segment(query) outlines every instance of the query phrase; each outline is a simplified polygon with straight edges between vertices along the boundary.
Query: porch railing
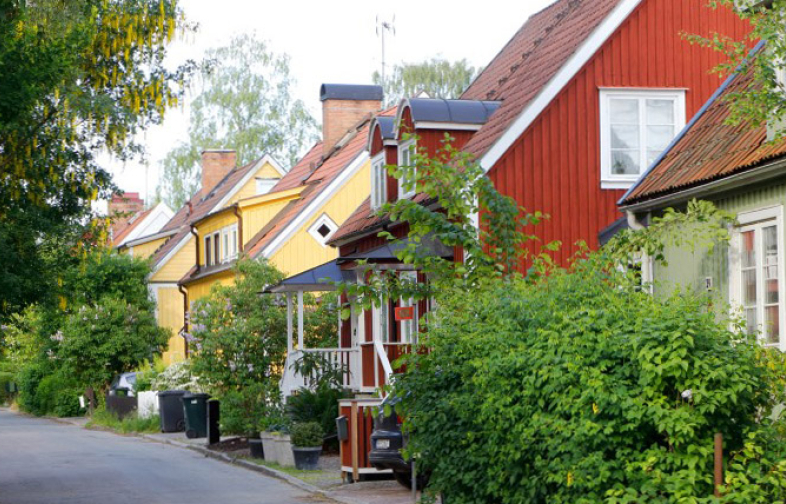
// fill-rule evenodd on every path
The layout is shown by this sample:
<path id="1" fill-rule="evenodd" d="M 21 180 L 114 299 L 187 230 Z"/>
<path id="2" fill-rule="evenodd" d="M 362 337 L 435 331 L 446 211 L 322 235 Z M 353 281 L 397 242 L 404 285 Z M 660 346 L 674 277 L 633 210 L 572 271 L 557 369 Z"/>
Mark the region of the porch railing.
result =
<path id="1" fill-rule="evenodd" d="M 345 389 L 358 390 L 360 386 L 359 368 L 360 369 L 358 348 L 325 348 L 318 349 L 293 350 L 287 355 L 284 373 L 281 382 L 281 391 L 285 397 L 302 388 L 309 388 L 315 385 L 324 373 L 328 372 L 339 371 L 342 384 Z M 302 361 L 304 354 L 310 354 L 315 357 L 314 362 L 317 366 L 310 366 L 307 372 L 302 369 L 298 369 L 298 363 Z"/>

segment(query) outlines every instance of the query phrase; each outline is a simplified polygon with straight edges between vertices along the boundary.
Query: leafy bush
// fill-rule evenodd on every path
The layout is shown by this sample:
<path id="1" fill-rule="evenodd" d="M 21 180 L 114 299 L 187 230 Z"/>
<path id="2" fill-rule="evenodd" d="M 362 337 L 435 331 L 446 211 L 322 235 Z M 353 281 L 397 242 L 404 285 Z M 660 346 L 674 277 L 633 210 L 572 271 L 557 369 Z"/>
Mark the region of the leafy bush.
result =
<path id="1" fill-rule="evenodd" d="M 7 388 L 10 384 L 15 383 L 15 373 L 9 372 L 0 371 L 0 405 L 5 403 L 15 395 L 8 392 Z"/>
<path id="2" fill-rule="evenodd" d="M 203 392 L 203 388 L 200 383 L 197 377 L 192 374 L 191 369 L 190 361 L 182 361 L 174 363 L 167 367 L 150 380 L 151 390 L 163 391 L 168 390 L 184 390 L 194 393 Z"/>
<path id="3" fill-rule="evenodd" d="M 222 431 L 231 434 L 245 435 L 251 437 L 257 437 L 260 425 L 269 413 L 269 398 L 278 391 L 269 391 L 267 384 L 251 384 L 246 386 L 241 390 L 227 391 L 221 397 L 221 414 L 220 419 Z"/>
<path id="4" fill-rule="evenodd" d="M 730 329 L 728 320 L 718 320 L 705 299 L 677 293 L 663 300 L 645 293 L 604 262 L 593 258 L 578 262 L 571 271 L 556 270 L 539 280 L 514 280 L 491 285 L 469 297 L 460 292 L 441 298 L 437 324 L 429 325 L 429 353 L 413 353 L 405 358 L 408 371 L 395 383 L 410 440 L 409 452 L 417 454 L 422 468 L 431 471 L 433 489 L 444 492 L 452 502 L 646 503 L 713 502 L 713 435 L 722 432 L 727 453 L 733 454 L 727 473 L 728 480 L 739 483 L 739 491 L 731 487 L 722 502 L 761 502 L 749 496 L 768 484 L 770 498 L 784 498 L 784 441 L 766 416 L 783 397 L 784 357 L 779 352 L 763 348 L 755 340 Z"/>
<path id="5" fill-rule="evenodd" d="M 338 400 L 347 397 L 347 392 L 339 389 L 332 388 L 326 384 L 322 384 L 313 390 L 303 388 L 287 399 L 286 410 L 293 422 L 301 423 L 306 422 L 317 422 L 321 427 L 323 432 L 330 436 L 336 432 L 336 425 L 335 420 L 339 415 Z"/>
<path id="6" fill-rule="evenodd" d="M 156 433 L 160 431 L 160 418 L 157 414 L 147 418 L 139 418 L 136 413 L 132 413 L 121 420 L 114 414 L 106 410 L 103 405 L 96 409 L 87 425 L 88 427 L 99 426 L 111 429 L 124 434 L 135 433 Z"/>
<path id="7" fill-rule="evenodd" d="M 293 423 L 291 430 L 291 442 L 294 447 L 321 447 L 323 440 L 323 430 L 319 423 L 315 422 L 306 422 L 304 423 Z"/>
<path id="8" fill-rule="evenodd" d="M 168 368 L 160 356 L 155 356 L 152 364 L 147 360 L 143 362 L 144 363 L 133 370 L 136 372 L 136 382 L 134 388 L 137 392 L 149 391 L 154 390 L 153 384 L 157 377 Z"/>

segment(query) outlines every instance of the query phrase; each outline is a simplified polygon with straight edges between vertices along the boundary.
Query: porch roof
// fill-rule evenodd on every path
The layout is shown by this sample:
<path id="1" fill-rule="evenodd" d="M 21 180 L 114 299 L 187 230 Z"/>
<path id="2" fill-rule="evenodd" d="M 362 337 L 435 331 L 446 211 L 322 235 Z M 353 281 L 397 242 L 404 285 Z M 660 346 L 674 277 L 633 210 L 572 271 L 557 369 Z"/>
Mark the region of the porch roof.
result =
<path id="1" fill-rule="evenodd" d="M 335 290 L 334 282 L 343 282 L 354 281 L 355 277 L 355 273 L 351 271 L 345 271 L 340 268 L 336 260 L 334 260 L 313 268 L 299 274 L 290 277 L 273 286 L 269 287 L 262 292 L 267 293 L 277 293 L 302 291 L 306 292 L 311 291 L 330 291 Z"/>

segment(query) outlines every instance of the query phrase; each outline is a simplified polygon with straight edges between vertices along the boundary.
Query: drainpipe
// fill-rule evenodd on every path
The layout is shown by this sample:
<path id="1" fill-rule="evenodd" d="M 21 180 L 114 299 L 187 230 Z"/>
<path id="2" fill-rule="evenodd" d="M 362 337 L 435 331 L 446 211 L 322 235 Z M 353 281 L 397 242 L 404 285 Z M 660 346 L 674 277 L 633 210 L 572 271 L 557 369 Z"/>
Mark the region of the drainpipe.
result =
<path id="1" fill-rule="evenodd" d="M 190 230 L 191 234 L 195 237 L 196 247 L 195 246 L 196 254 L 196 271 L 199 272 L 201 267 L 200 264 L 200 245 L 199 236 L 195 229 L 195 225 L 190 225 Z"/>
<path id="2" fill-rule="evenodd" d="M 184 321 L 184 332 L 189 332 L 188 315 L 189 308 L 188 303 L 188 295 L 182 284 L 178 284 L 178 288 L 179 292 L 183 295 Z M 189 346 L 188 341 L 184 336 L 184 352 L 186 359 L 189 354 Z"/>
<path id="3" fill-rule="evenodd" d="M 233 210 L 236 217 L 238 221 L 238 256 L 243 253 L 243 222 L 242 213 L 237 205 Z"/>
<path id="4" fill-rule="evenodd" d="M 652 270 L 650 257 L 645 251 L 642 255 L 642 283 L 650 284 L 650 292 L 652 292 L 651 286 L 654 279 L 654 275 Z M 641 222 L 633 211 L 628 210 L 626 213 L 628 226 L 635 231 L 642 231 L 647 227 Z"/>

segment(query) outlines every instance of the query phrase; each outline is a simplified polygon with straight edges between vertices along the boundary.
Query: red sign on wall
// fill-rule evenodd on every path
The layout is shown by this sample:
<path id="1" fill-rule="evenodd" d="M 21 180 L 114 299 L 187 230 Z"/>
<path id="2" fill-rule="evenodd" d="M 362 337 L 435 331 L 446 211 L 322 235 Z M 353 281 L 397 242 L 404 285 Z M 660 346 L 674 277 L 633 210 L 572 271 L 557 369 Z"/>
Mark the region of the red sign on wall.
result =
<path id="1" fill-rule="evenodd" d="M 410 320 L 414 319 L 414 307 L 410 306 L 405 307 L 395 307 L 395 320 L 397 321 Z"/>

